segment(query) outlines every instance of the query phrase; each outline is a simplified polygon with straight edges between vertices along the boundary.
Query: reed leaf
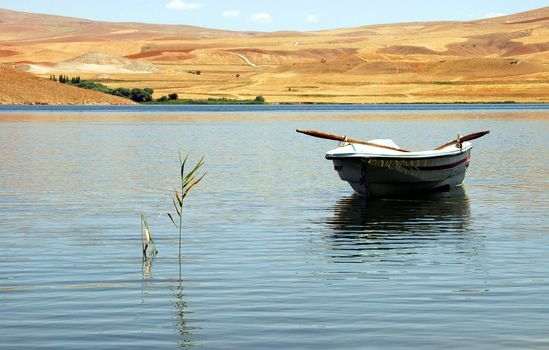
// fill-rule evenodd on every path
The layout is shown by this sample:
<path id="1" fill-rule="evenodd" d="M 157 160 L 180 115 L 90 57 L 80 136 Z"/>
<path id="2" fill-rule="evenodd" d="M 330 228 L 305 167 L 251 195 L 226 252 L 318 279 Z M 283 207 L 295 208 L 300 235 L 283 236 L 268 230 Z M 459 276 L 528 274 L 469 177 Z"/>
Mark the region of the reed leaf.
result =
<path id="1" fill-rule="evenodd" d="M 145 239 L 146 245 L 149 245 L 151 241 L 151 236 L 150 231 L 148 227 L 145 227 Z"/>
<path id="2" fill-rule="evenodd" d="M 145 250 L 144 233 L 144 221 L 146 220 L 143 213 L 141 213 L 141 227 L 140 234 L 141 232 L 141 237 L 142 249 L 144 255 L 146 250 Z"/>
<path id="3" fill-rule="evenodd" d="M 180 207 L 182 206 L 182 199 L 179 195 L 179 194 L 177 190 L 175 190 L 175 196 L 178 202 Z"/>
<path id="4" fill-rule="evenodd" d="M 185 198 L 190 190 L 196 185 L 204 178 L 207 173 L 206 171 L 201 177 L 190 185 L 185 191 L 183 195 L 183 198 Z"/>
<path id="5" fill-rule="evenodd" d="M 178 226 L 170 213 L 167 213 L 168 216 L 171 220 L 173 224 L 177 227 L 178 227 Z"/>
<path id="6" fill-rule="evenodd" d="M 152 258 L 156 256 L 158 252 L 155 245 L 148 223 L 146 216 L 142 212 L 141 217 L 141 233 L 142 245 L 143 255 L 146 260 L 147 258 L 147 252 L 149 252 L 149 256 Z"/>
<path id="7" fill-rule="evenodd" d="M 197 177 L 195 176 L 194 176 L 190 178 L 183 183 L 182 188 L 184 189 Z"/>
<path id="8" fill-rule="evenodd" d="M 177 205 L 174 199 L 172 199 L 173 204 L 177 214 L 181 217 L 181 213 L 180 209 Z"/>
<path id="9" fill-rule="evenodd" d="M 188 156 L 187 154 L 185 158 L 182 162 L 181 159 L 181 154 L 179 154 L 181 166 L 181 171 L 180 169 L 181 174 L 181 178 L 185 177 L 184 176 L 184 170 L 186 162 L 188 158 Z"/>
<path id="10" fill-rule="evenodd" d="M 200 169 L 200 168 L 204 163 L 204 161 L 203 161 L 205 157 L 203 156 L 193 169 L 187 174 L 188 175 L 182 176 L 183 182 L 183 183 L 187 182 L 187 181 L 196 171 Z"/>

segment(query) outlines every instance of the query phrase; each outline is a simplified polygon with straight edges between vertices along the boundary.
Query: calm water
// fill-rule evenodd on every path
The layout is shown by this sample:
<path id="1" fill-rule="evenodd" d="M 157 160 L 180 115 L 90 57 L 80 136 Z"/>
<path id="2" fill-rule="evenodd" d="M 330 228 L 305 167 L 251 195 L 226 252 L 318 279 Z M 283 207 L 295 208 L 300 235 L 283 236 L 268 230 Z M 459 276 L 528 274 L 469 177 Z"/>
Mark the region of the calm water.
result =
<path id="1" fill-rule="evenodd" d="M 549 119 L 548 110 L 469 110 L 421 112 L 416 109 L 386 112 L 346 110 L 303 112 L 292 111 L 171 113 L 81 113 L 76 109 L 45 113 L 13 109 L 0 116 L 0 349 L 50 348 L 55 349 L 164 349 L 187 348 L 210 349 L 467 349 L 544 349 L 549 347 L 549 149 L 547 142 Z M 365 201 L 353 195 L 347 184 L 340 181 L 323 154 L 336 143 L 295 134 L 297 127 L 319 129 L 360 138 L 392 138 L 403 147 L 425 150 L 446 142 L 457 134 L 489 129 L 493 133 L 474 142 L 473 159 L 463 190 L 415 199 Z M 177 255 L 178 233 L 164 213 L 171 210 L 170 195 L 178 180 L 178 148 L 196 160 L 205 153 L 208 176 L 190 196 L 186 211 L 181 275 Z M 140 212 L 147 213 L 160 255 L 151 263 L 141 262 Z"/>

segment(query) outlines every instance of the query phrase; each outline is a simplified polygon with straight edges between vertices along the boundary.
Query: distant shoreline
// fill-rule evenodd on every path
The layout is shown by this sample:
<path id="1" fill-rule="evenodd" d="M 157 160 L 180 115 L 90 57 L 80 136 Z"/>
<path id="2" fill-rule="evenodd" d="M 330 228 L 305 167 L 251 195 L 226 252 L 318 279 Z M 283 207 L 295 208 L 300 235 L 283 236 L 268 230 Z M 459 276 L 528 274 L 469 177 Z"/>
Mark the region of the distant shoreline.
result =
<path id="1" fill-rule="evenodd" d="M 182 102 L 150 102 L 131 105 L 95 103 L 73 104 L 51 104 L 42 102 L 15 104 L 0 104 L 0 107 L 64 107 L 92 106 L 103 107 L 117 107 L 160 106 L 195 106 L 199 105 L 208 106 L 243 106 L 247 105 L 262 106 L 297 106 L 334 105 L 357 106 L 373 106 L 408 105 L 549 105 L 549 102 L 540 102 L 500 101 L 485 101 L 463 102 L 393 102 L 371 103 L 332 102 L 272 102 L 258 103 L 252 100 L 235 100 L 225 103 L 217 101 L 197 100 L 186 100 Z"/>
<path id="2" fill-rule="evenodd" d="M 226 104 L 214 103 L 191 103 L 187 104 L 179 103 L 166 104 L 160 103 L 144 103 L 129 105 L 105 104 L 0 104 L 0 113 L 22 111 L 26 110 L 35 111 L 100 111 L 104 110 L 121 111 L 175 111 L 179 110 L 184 111 L 259 111 L 318 111 L 331 110 L 354 111 L 372 111 L 379 110 L 383 111 L 400 110 L 439 110 L 443 109 L 454 110 L 477 110 L 488 109 L 519 110 L 524 108 L 534 110 L 549 110 L 549 102 L 463 102 L 447 103 L 421 102 L 414 103 L 405 102 L 401 103 L 275 103 L 230 103 Z"/>

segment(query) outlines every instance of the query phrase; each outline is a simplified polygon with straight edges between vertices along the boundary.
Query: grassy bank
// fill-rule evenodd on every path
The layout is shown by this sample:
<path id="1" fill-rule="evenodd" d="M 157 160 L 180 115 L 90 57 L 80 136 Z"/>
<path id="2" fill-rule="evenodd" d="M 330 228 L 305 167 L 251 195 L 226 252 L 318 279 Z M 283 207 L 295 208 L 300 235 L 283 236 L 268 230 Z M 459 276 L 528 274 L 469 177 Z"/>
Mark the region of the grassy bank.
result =
<path id="1" fill-rule="evenodd" d="M 152 101 L 143 103 L 143 104 L 152 105 L 228 105 L 243 105 L 266 104 L 265 99 L 261 96 L 256 96 L 255 99 L 240 100 L 240 99 L 215 98 L 201 99 L 181 99 L 163 100 L 159 99 Z"/>
<path id="2" fill-rule="evenodd" d="M 131 88 L 133 89 L 119 87 L 117 88 L 110 88 L 103 84 L 87 80 L 81 80 L 79 76 L 70 78 L 65 75 L 60 75 L 59 78 L 52 74 L 49 79 L 50 80 L 74 86 L 81 88 L 100 92 L 130 99 L 141 104 L 168 105 L 181 105 L 185 104 L 206 105 L 224 105 L 229 104 L 236 105 L 265 104 L 265 98 L 259 94 L 253 99 L 245 100 L 222 98 L 192 99 L 179 99 L 178 94 L 174 93 L 155 99 L 152 97 L 154 90 L 150 88 Z"/>

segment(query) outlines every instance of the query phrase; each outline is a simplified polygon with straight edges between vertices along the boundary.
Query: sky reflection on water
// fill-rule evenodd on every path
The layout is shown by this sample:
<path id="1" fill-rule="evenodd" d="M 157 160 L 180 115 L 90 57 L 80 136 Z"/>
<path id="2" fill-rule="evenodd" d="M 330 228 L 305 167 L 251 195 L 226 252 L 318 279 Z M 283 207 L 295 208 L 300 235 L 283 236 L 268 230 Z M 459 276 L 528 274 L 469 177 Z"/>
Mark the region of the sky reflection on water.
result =
<path id="1" fill-rule="evenodd" d="M 231 114 L 123 115 L 105 113 L 96 121 L 93 114 L 31 115 L 4 114 L 0 116 L 0 252 L 0 338 L 5 348 L 171 349 L 175 348 L 230 349 L 286 348 L 291 349 L 377 348 L 400 349 L 480 348 L 485 349 L 543 348 L 547 346 L 549 247 L 548 225 L 549 154 L 546 143 L 548 112 L 490 111 L 479 113 L 409 111 L 392 114 L 371 112 Z M 438 145 L 460 133 L 490 129 L 492 134 L 474 143 L 473 158 L 463 189 L 424 197 L 365 201 L 340 180 L 323 154 L 335 144 L 295 134 L 295 128 L 312 128 L 364 138 L 391 137 L 405 148 L 422 149 Z M 186 211 L 181 275 L 177 255 L 177 232 L 164 213 L 171 209 L 170 197 L 178 178 L 177 150 L 206 157 L 207 178 L 190 198 Z M 160 254 L 149 264 L 140 260 L 140 212 L 146 212 Z"/>

